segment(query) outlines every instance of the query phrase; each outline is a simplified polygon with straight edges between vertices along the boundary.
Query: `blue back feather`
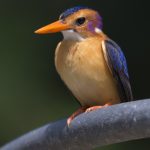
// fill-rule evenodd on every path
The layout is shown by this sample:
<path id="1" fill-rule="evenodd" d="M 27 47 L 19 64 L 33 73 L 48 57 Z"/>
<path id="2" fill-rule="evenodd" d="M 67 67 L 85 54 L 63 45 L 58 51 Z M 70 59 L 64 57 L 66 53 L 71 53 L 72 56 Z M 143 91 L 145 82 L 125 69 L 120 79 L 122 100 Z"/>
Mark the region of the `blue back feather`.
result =
<path id="1" fill-rule="evenodd" d="M 125 57 L 122 51 L 118 45 L 114 42 L 111 40 L 112 41 L 108 41 L 106 42 L 107 52 L 108 53 L 111 60 L 111 62 L 115 70 L 120 72 L 121 71 L 129 78 L 127 65 Z"/>
<path id="2" fill-rule="evenodd" d="M 88 7 L 82 6 L 78 6 L 68 9 L 60 15 L 60 19 L 64 19 L 70 15 L 82 9 L 88 9 Z"/>
<path id="3" fill-rule="evenodd" d="M 110 67 L 112 72 L 118 83 L 118 87 L 122 102 L 123 101 L 128 101 L 133 100 L 133 97 L 131 87 L 129 80 L 129 78 L 127 66 L 126 60 L 124 55 L 120 47 L 113 41 L 109 39 L 105 41 L 106 50 L 108 61 L 108 63 L 107 61 L 109 67 Z"/>

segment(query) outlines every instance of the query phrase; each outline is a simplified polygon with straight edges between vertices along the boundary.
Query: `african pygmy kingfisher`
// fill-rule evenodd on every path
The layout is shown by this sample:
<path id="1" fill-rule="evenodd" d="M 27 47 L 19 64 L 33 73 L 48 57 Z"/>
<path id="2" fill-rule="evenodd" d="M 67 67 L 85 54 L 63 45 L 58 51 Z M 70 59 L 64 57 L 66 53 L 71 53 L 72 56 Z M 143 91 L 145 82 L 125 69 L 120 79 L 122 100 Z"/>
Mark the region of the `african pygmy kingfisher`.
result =
<path id="1" fill-rule="evenodd" d="M 87 7 L 75 7 L 65 11 L 60 15 L 59 20 L 39 29 L 34 33 L 43 34 L 59 32 L 62 32 L 64 38 L 57 46 L 55 53 L 55 64 L 57 71 L 62 79 L 66 85 L 81 104 L 81 108 L 79 109 L 68 118 L 67 122 L 68 126 L 72 120 L 78 115 L 83 112 L 87 112 L 110 105 L 115 104 L 121 102 L 129 101 L 133 99 L 129 78 L 126 61 L 125 57 L 120 47 L 105 34 L 103 33 L 102 28 L 102 19 L 98 12 L 94 10 Z"/>

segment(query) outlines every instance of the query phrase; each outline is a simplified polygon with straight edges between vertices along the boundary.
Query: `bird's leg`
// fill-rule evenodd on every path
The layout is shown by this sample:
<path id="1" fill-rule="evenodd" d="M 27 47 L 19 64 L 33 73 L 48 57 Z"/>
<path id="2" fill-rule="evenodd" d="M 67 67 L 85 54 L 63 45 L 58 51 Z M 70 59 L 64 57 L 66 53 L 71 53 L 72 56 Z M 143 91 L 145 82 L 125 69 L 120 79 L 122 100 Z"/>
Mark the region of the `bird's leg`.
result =
<path id="1" fill-rule="evenodd" d="M 85 106 L 84 106 L 80 108 L 71 115 L 67 120 L 67 125 L 69 126 L 72 120 L 77 116 L 82 113 L 86 111 L 87 107 Z"/>
<path id="2" fill-rule="evenodd" d="M 94 110 L 102 108 L 107 107 L 111 105 L 110 103 L 106 103 L 105 105 L 101 106 L 94 106 L 87 108 L 85 112 L 89 112 Z"/>

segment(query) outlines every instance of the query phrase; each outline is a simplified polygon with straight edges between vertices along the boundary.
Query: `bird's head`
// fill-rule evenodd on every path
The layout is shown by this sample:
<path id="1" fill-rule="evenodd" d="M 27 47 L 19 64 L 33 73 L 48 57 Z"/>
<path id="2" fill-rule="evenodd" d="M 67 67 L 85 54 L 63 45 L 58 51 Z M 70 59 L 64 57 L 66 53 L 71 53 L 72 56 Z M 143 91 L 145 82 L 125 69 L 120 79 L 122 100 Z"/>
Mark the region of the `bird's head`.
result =
<path id="1" fill-rule="evenodd" d="M 62 32 L 64 36 L 64 38 L 80 39 L 85 38 L 91 36 L 97 35 L 102 29 L 102 20 L 100 16 L 97 11 L 94 10 L 86 7 L 75 7 L 70 9 L 69 9 L 64 12 L 60 15 L 59 20 L 55 22 L 45 26 L 35 31 L 35 33 L 40 34 L 45 34 L 49 33 Z"/>

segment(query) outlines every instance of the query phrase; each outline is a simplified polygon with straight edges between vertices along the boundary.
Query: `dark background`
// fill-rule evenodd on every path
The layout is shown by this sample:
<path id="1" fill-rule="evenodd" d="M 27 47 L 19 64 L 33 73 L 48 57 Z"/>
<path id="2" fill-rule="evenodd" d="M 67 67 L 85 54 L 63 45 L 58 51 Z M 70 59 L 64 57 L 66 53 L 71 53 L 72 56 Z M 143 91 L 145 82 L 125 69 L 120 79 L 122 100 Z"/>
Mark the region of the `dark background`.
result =
<path id="1" fill-rule="evenodd" d="M 56 20 L 63 11 L 68 8 L 79 5 L 83 5 L 91 7 L 99 11 L 104 20 L 104 32 L 121 46 L 125 54 L 127 59 L 130 77 L 135 99 L 141 99 L 150 97 L 149 87 L 150 81 L 150 62 L 149 58 L 150 52 L 150 15 L 148 1 L 141 0 L 71 0 L 34 0 L 28 1 L 12 0 L 0 0 L 0 146 L 7 142 L 33 129 L 43 125 L 51 121 L 54 121 L 68 116 L 78 108 L 79 106 L 75 99 L 60 79 L 54 67 L 54 51 L 57 44 L 63 36 L 59 33 L 51 35 L 44 35 L 42 36 L 36 35 L 32 32 L 40 27 Z M 150 139 L 145 140 L 138 140 L 101 148 L 103 150 L 118 150 L 145 149 L 149 149 L 150 145 Z"/>

